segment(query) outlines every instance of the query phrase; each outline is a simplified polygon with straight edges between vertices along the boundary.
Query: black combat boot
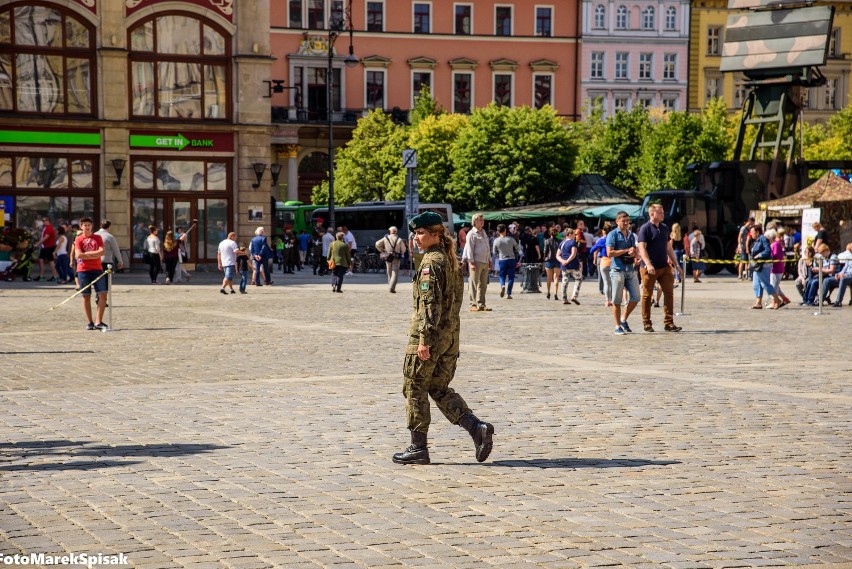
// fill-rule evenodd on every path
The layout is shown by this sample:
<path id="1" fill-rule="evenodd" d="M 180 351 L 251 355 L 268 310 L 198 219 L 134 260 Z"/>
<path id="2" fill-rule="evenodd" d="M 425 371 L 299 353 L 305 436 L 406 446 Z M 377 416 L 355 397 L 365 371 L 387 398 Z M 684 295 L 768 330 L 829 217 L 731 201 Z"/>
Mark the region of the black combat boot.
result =
<path id="1" fill-rule="evenodd" d="M 494 427 L 489 423 L 479 420 L 476 416 L 471 413 L 467 413 L 459 419 L 458 424 L 470 434 L 474 441 L 477 461 L 482 462 L 486 460 L 490 454 L 493 447 L 493 441 Z"/>
<path id="2" fill-rule="evenodd" d="M 402 452 L 394 454 L 392 459 L 394 463 L 403 464 L 414 464 L 425 465 L 430 464 L 430 459 L 427 444 L 427 434 L 411 430 L 411 444 L 407 449 Z"/>

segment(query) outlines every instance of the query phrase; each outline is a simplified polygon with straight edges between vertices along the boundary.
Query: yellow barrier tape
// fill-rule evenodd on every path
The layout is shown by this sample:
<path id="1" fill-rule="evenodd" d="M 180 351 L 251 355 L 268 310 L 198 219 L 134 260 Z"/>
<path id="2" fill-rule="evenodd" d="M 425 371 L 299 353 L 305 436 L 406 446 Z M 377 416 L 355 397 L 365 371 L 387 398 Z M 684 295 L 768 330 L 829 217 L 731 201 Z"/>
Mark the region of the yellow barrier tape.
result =
<path id="1" fill-rule="evenodd" d="M 40 316 L 46 314 L 51 311 L 63 305 L 74 298 L 93 286 L 96 282 L 108 275 L 112 273 L 112 269 L 107 269 L 104 273 L 90 283 L 90 284 L 76 292 L 72 295 L 57 305 L 47 310 L 39 315 Z"/>
<path id="2" fill-rule="evenodd" d="M 750 263 L 774 263 L 778 262 L 791 263 L 798 263 L 798 258 L 779 260 L 770 259 L 766 260 L 748 260 L 746 261 L 738 259 L 729 260 L 717 259 L 707 259 L 684 257 L 687 262 L 695 261 L 698 262 L 712 264 L 727 264 Z"/>

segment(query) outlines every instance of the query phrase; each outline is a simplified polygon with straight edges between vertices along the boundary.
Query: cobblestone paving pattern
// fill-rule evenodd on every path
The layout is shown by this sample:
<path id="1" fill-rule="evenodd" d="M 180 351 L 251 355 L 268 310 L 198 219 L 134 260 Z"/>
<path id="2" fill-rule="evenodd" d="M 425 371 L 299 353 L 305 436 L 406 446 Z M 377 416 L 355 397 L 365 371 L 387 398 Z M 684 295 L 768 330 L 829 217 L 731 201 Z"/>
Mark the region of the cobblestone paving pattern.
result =
<path id="1" fill-rule="evenodd" d="M 197 273 L 191 284 L 156 287 L 144 284 L 146 274 L 116 276 L 112 332 L 86 332 L 78 299 L 49 311 L 74 291 L 41 283 L 0 284 L 0 554 L 126 553 L 133 567 L 203 568 L 560 567 L 712 568 L 777 566 L 852 567 L 852 363 L 849 359 L 851 308 L 827 308 L 821 317 L 808 308 L 750 311 L 751 287 L 722 275 L 688 287 L 682 334 L 662 333 L 662 309 L 653 309 L 658 332 L 617 337 L 594 283 L 585 283 L 578 307 L 517 291 L 512 301 L 499 298 L 496 284 L 488 289 L 492 313 L 462 313 L 462 353 L 454 385 L 479 416 L 496 424 L 495 448 L 487 463 L 476 463 L 470 438 L 434 410 L 430 440 L 431 466 L 405 467 L 392 464 L 390 455 L 407 445 L 400 373 L 410 301 L 409 283 L 390 296 L 379 275 L 348 278 L 342 295 L 333 295 L 326 280 L 300 274 L 267 287 L 249 287 L 249 295 L 220 296 L 215 274 Z M 633 330 L 642 330 L 639 311 L 631 319 Z"/>

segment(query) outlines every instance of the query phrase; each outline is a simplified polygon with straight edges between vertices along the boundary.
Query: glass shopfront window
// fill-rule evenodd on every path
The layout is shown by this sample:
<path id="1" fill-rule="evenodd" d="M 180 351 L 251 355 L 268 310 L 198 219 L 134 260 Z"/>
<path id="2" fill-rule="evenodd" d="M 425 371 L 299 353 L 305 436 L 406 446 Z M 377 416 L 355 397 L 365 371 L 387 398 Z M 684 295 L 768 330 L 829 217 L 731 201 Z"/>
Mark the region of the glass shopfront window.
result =
<path id="1" fill-rule="evenodd" d="M 21 155 L 3 153 L 0 157 L 0 194 L 10 207 L 8 224 L 33 232 L 37 231 L 44 216 L 48 216 L 54 225 L 74 223 L 84 216 L 94 216 L 97 209 L 97 194 L 95 182 L 99 162 L 94 157 L 63 154 L 48 155 L 44 153 Z"/>
<path id="2" fill-rule="evenodd" d="M 43 115 L 93 115 L 96 107 L 93 100 L 95 92 L 95 55 L 94 28 L 61 7 L 33 2 L 28 5 L 4 8 L 0 8 L 0 110 Z"/>
<path id="3" fill-rule="evenodd" d="M 154 15 L 129 31 L 131 92 L 129 105 L 132 117 L 150 117 L 185 120 L 228 119 L 229 114 L 228 97 L 231 66 L 230 39 L 225 32 L 213 24 L 191 14 Z"/>
<path id="4" fill-rule="evenodd" d="M 148 226 L 154 224 L 162 230 L 174 229 L 178 227 L 188 228 L 192 219 L 198 219 L 198 227 L 187 247 L 191 260 L 203 263 L 215 263 L 218 245 L 226 235 L 230 204 L 228 182 L 230 178 L 231 161 L 219 159 L 165 159 L 140 157 L 131 160 L 131 188 L 132 192 L 131 211 L 134 258 L 141 263 L 141 246 L 148 234 Z"/>

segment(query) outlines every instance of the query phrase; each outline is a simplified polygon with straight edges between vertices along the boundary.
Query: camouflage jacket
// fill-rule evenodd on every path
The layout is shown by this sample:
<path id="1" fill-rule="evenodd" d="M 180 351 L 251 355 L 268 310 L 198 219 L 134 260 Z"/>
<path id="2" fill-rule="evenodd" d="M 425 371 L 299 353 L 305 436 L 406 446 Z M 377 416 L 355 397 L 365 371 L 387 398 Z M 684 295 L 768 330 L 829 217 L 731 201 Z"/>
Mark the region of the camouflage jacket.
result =
<path id="1" fill-rule="evenodd" d="M 413 311 L 409 327 L 409 339 L 407 353 L 416 353 L 418 344 L 429 346 L 432 352 L 442 353 L 452 346 L 458 344 L 460 325 L 460 312 L 464 288 L 463 279 L 459 271 L 453 271 L 444 252 L 439 247 L 432 247 L 425 254 L 413 279 Z"/>

